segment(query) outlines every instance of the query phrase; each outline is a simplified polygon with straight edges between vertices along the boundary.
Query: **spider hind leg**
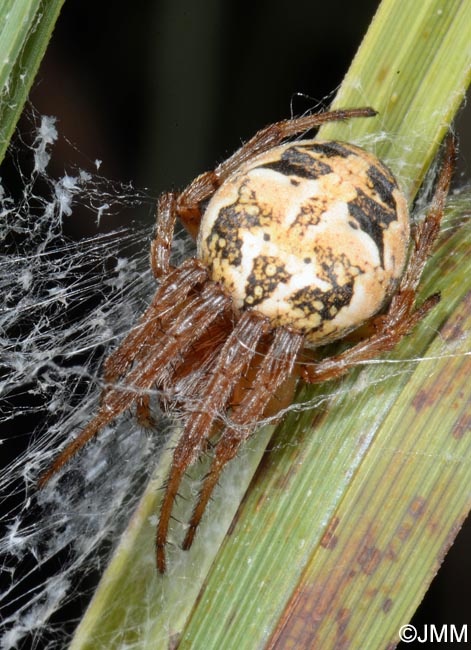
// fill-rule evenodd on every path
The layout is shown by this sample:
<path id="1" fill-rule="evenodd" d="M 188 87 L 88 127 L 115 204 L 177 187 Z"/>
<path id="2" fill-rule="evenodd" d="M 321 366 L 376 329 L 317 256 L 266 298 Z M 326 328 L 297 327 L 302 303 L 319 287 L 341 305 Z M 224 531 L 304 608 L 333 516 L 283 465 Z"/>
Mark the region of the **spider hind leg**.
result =
<path id="1" fill-rule="evenodd" d="M 267 406 L 279 387 L 289 378 L 292 373 L 295 361 L 304 342 L 304 335 L 282 328 L 276 328 L 272 342 L 265 355 L 253 380 L 252 385 L 247 388 L 242 399 L 234 409 L 231 415 L 231 425 L 224 429 L 215 447 L 213 459 L 208 473 L 203 482 L 199 497 L 194 509 L 182 547 L 185 551 L 191 547 L 197 529 L 212 493 L 226 464 L 234 458 L 243 442 L 250 436 L 254 428 L 263 415 Z"/>
<path id="2" fill-rule="evenodd" d="M 189 413 L 185 428 L 174 452 L 172 463 L 163 499 L 157 528 L 156 543 L 157 566 L 160 573 L 164 573 L 166 568 L 165 548 L 167 540 L 169 523 L 175 498 L 177 494 L 183 477 L 187 470 L 199 457 L 204 445 L 211 433 L 213 426 L 219 415 L 226 409 L 234 388 L 256 353 L 257 346 L 262 336 L 267 332 L 269 324 L 268 319 L 255 312 L 251 311 L 243 314 L 221 350 L 211 370 L 211 374 L 197 397 L 198 406 Z"/>

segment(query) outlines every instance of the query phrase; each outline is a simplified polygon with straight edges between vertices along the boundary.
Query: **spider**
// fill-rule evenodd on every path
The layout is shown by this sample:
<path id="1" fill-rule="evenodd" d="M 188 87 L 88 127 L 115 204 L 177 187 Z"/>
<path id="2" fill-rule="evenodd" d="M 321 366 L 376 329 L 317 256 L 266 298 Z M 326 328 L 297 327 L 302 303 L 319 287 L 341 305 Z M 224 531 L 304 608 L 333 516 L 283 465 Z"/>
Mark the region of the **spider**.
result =
<path id="1" fill-rule="evenodd" d="M 104 361 L 104 386 L 97 414 L 58 456 L 38 482 L 41 488 L 85 443 L 133 404 L 140 424 L 151 425 L 149 391 L 154 385 L 165 394 L 176 393 L 187 377 L 198 377 L 192 385 L 192 402 L 181 400 L 186 422 L 174 453 L 163 496 L 156 534 L 156 557 L 159 573 L 166 572 L 165 550 L 173 505 L 183 476 L 212 442 L 213 457 L 191 517 L 182 547 L 188 550 L 221 472 L 263 417 L 278 413 L 285 400 L 292 396 L 297 378 L 313 384 L 340 377 L 352 367 L 393 348 L 441 298 L 436 293 L 416 307 L 416 291 L 424 266 L 437 236 L 452 173 L 455 147 L 452 137 L 447 138 L 444 160 L 428 215 L 415 230 L 411 252 L 407 201 L 388 168 L 369 152 L 345 142 L 289 139 L 329 121 L 373 117 L 377 113 L 369 107 L 327 112 L 278 122 L 261 130 L 215 170 L 201 174 L 181 193 L 167 192 L 158 199 L 156 234 L 151 244 L 151 268 L 159 284 L 151 304 L 115 351 Z M 197 255 L 175 268 L 170 265 L 170 250 L 177 216 L 197 243 Z M 361 339 L 335 356 L 322 356 L 322 347 L 367 324 Z"/>

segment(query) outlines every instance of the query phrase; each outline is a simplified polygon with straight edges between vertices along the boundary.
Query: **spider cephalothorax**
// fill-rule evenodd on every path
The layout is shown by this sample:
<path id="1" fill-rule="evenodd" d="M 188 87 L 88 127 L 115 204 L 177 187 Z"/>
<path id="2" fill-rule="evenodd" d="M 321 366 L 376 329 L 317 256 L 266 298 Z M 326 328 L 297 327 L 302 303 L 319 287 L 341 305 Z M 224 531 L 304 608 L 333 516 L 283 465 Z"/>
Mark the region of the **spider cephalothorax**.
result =
<path id="1" fill-rule="evenodd" d="M 149 391 L 154 385 L 168 395 L 192 373 L 198 377 L 185 410 L 186 423 L 175 451 L 163 498 L 157 532 L 157 565 L 160 572 L 165 572 L 165 547 L 173 504 L 184 474 L 214 438 L 213 458 L 191 518 L 183 546 L 188 549 L 222 469 L 265 415 L 276 412 L 272 399 L 292 390 L 294 376 L 315 383 L 342 376 L 349 368 L 395 346 L 440 298 L 436 293 L 416 308 L 415 293 L 425 263 L 438 233 L 453 166 L 454 144 L 450 137 L 430 212 L 417 228 L 405 273 L 409 244 L 409 220 L 406 200 L 390 171 L 374 155 L 347 143 L 303 140 L 280 144 L 286 139 L 328 121 L 376 115 L 372 109 L 362 108 L 325 113 L 276 123 L 260 131 L 223 164 L 195 179 L 182 193 L 163 193 L 157 205 L 157 232 L 151 246 L 151 266 L 160 283 L 152 302 L 137 324 L 104 364 L 105 387 L 97 415 L 57 458 L 39 482 L 43 486 L 94 434 L 135 403 L 139 422 L 150 424 Z M 197 241 L 199 254 L 173 269 L 168 262 L 176 217 Z M 361 341 L 333 357 L 311 356 L 310 349 L 341 338 L 364 323 L 368 332 Z"/>

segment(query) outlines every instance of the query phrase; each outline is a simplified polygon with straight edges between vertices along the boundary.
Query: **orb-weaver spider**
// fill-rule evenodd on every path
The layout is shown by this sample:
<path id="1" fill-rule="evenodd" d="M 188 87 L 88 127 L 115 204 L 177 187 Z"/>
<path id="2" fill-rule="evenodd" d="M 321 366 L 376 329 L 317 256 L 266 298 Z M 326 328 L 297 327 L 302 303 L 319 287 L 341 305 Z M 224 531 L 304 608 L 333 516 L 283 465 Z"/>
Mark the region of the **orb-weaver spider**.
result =
<path id="1" fill-rule="evenodd" d="M 409 220 L 406 199 L 388 168 L 370 153 L 347 143 L 310 140 L 283 141 L 329 121 L 375 116 L 370 107 L 335 111 L 278 122 L 263 129 L 214 170 L 200 175 L 182 193 L 164 192 L 157 204 L 157 232 L 151 246 L 151 266 L 159 285 L 149 308 L 104 364 L 104 388 L 98 413 L 77 438 L 68 445 L 38 482 L 42 486 L 92 437 L 134 403 L 140 423 L 150 423 L 149 389 L 156 386 L 167 394 L 186 377 L 204 367 L 198 379 L 183 431 L 175 450 L 162 502 L 156 541 L 158 571 L 166 570 L 165 550 L 172 507 L 185 471 L 196 461 L 210 439 L 215 439 L 214 455 L 190 521 L 183 548 L 188 549 L 222 470 L 265 415 L 276 411 L 273 397 L 293 390 L 293 376 L 314 384 L 342 376 L 348 369 L 394 347 L 439 300 L 437 293 L 415 307 L 416 290 L 425 264 L 437 236 L 453 169 L 454 141 L 448 138 L 443 165 L 428 216 L 417 226 L 409 254 Z M 175 268 L 170 265 L 170 250 L 176 217 L 197 241 L 197 255 Z M 325 358 L 312 356 L 311 350 L 342 337 L 365 323 L 369 325 L 367 337 L 337 355 Z"/>

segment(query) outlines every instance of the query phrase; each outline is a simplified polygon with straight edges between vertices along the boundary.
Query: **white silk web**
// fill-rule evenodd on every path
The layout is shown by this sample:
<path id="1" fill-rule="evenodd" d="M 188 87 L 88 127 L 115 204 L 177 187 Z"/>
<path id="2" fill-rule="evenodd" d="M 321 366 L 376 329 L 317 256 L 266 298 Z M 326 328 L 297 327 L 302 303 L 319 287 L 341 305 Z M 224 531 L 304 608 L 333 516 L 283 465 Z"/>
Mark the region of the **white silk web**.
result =
<path id="1" fill-rule="evenodd" d="M 131 497 L 148 477 L 148 458 L 162 442 L 162 438 L 149 436 L 122 417 L 117 429 L 103 431 L 98 444 L 91 446 L 73 462 L 66 480 L 57 482 L 53 489 L 36 492 L 37 479 L 66 437 L 77 433 L 96 408 L 99 364 L 103 353 L 125 327 L 141 310 L 153 285 L 147 261 L 148 230 L 134 228 L 113 230 L 113 219 L 120 210 L 153 204 L 149 197 L 128 185 L 114 184 L 99 177 L 97 167 L 53 178 L 47 173 L 52 147 L 58 137 L 54 118 L 34 118 L 32 144 L 21 141 L 11 149 L 18 186 L 15 196 L 7 187 L 0 187 L 1 294 L 2 306 L 0 318 L 1 345 L 0 378 L 3 471 L 1 476 L 3 540 L 0 547 L 3 584 L 0 600 L 2 636 L 0 648 L 63 647 L 72 626 L 55 621 L 56 612 L 69 610 L 69 617 L 76 617 L 74 605 L 88 593 L 101 568 L 105 550 L 115 531 L 123 527 L 136 500 Z M 75 243 L 63 234 L 63 227 L 86 211 L 105 223 L 108 231 Z"/>

